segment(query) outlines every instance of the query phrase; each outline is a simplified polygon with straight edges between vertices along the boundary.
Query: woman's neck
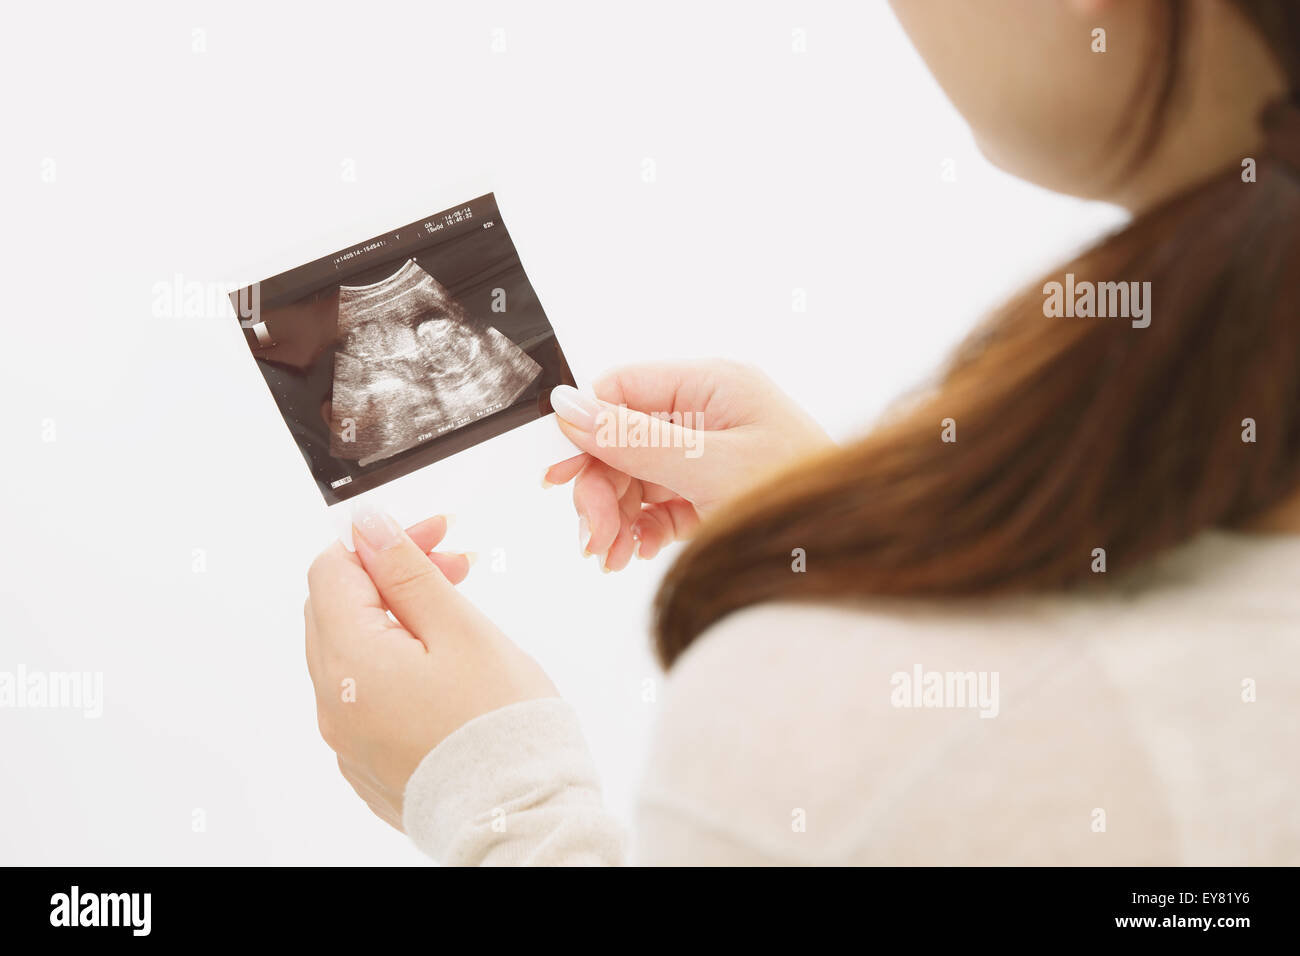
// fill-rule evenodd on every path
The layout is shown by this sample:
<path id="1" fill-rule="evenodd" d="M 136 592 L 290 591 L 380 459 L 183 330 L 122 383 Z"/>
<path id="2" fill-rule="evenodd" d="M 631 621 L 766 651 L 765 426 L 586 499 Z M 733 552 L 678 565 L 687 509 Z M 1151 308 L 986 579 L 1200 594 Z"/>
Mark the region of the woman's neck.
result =
<path id="1" fill-rule="evenodd" d="M 1243 158 L 1255 155 L 1262 139 L 1257 118 L 1266 104 L 1287 94 L 1289 79 L 1274 58 L 1266 41 L 1228 5 L 1197 4 L 1187 7 L 1193 20 L 1180 89 L 1170 109 L 1170 119 L 1153 152 L 1123 184 L 1106 198 L 1128 209 L 1136 216 L 1228 168 L 1238 168 Z"/>

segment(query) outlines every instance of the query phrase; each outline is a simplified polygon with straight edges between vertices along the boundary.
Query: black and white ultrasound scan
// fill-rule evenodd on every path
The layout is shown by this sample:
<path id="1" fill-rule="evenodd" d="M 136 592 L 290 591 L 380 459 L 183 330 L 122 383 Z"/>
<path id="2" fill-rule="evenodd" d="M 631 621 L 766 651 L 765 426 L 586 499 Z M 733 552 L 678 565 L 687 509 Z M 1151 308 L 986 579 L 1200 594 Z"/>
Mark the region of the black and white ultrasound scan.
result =
<path id="1" fill-rule="evenodd" d="M 327 504 L 336 504 L 548 414 L 551 388 L 576 384 L 555 333 L 524 270 L 493 194 L 488 194 L 231 293 L 231 301 L 249 348 Z"/>

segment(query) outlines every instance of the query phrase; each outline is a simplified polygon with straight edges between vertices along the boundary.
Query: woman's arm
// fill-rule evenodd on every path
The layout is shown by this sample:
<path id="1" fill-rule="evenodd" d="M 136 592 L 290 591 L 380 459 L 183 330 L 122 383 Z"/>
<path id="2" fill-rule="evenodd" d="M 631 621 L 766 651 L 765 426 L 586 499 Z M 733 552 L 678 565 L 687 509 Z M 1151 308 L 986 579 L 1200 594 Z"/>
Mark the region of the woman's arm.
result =
<path id="1" fill-rule="evenodd" d="M 621 824 L 602 806 L 598 778 L 575 715 L 540 668 L 469 604 L 422 549 L 428 538 L 416 526 L 414 538 L 380 515 L 358 517 L 356 554 L 336 544 L 318 557 L 309 574 L 311 593 L 306 608 L 308 662 L 316 692 L 319 724 L 345 778 L 380 818 L 409 834 L 418 847 L 445 865 L 535 864 L 576 865 L 661 864 L 742 864 L 798 861 L 792 850 L 772 838 L 789 825 L 784 813 L 753 815 L 772 745 L 782 739 L 772 728 L 753 734 L 782 690 L 768 684 L 770 653 L 751 658 L 758 632 L 748 630 L 738 652 L 719 659 L 708 640 L 675 666 L 655 730 L 652 758 L 637 817 L 637 845 L 629 852 Z M 774 670 L 782 681 L 795 669 L 789 660 Z M 801 734 L 790 744 L 800 753 L 811 737 Z"/>
<path id="2" fill-rule="evenodd" d="M 403 818 L 404 829 L 420 849 L 444 865 L 620 865 L 626 861 L 625 829 L 602 806 L 598 776 L 572 708 L 558 697 L 512 704 L 472 720 L 445 739 L 424 758 L 406 785 Z"/>
<path id="3" fill-rule="evenodd" d="M 557 697 L 511 705 L 472 721 L 449 736 L 424 758 L 405 788 L 403 827 L 418 848 L 441 864 L 459 866 L 530 865 L 608 866 L 630 863 L 645 865 L 759 865 L 786 862 L 715 826 L 692 806 L 693 796 L 667 776 L 657 776 L 644 791 L 636 816 L 634 845 L 622 825 L 603 807 L 597 773 L 571 706 Z M 659 748 L 678 746 L 668 739 Z"/>
<path id="4" fill-rule="evenodd" d="M 627 857 L 621 827 L 602 809 L 596 775 L 575 718 L 541 668 L 453 588 L 469 568 L 463 556 L 429 554 L 445 527 L 437 518 L 404 532 L 386 515 L 363 511 L 354 518 L 355 555 L 337 543 L 319 556 L 309 574 L 310 593 L 305 610 L 308 664 L 315 689 L 321 734 L 336 754 L 342 774 L 379 817 L 410 834 L 420 847 L 444 863 L 623 863 Z M 781 462 L 830 443 L 824 433 L 759 374 L 727 362 L 628 368 L 597 383 L 598 403 L 572 394 L 562 428 L 584 453 L 548 470 L 554 483 L 575 480 L 575 502 L 586 526 L 584 546 L 613 570 L 626 564 L 635 544 L 644 558 L 674 539 L 687 536 L 698 516 Z M 622 439 L 653 419 L 669 422 L 679 440 L 651 445 Z"/>
<path id="5" fill-rule="evenodd" d="M 308 662 L 316 692 L 319 726 L 345 777 L 378 817 L 410 835 L 417 846 L 444 865 L 618 865 L 629 860 L 624 828 L 602 805 L 598 777 L 574 713 L 538 666 L 476 611 L 450 584 L 466 570 L 450 563 L 457 556 L 437 555 L 438 564 L 423 552 L 441 536 L 424 523 L 405 534 L 381 514 L 358 517 L 356 554 L 336 543 L 316 560 L 309 575 L 311 593 L 305 609 Z M 767 862 L 733 837 L 725 836 L 701 807 L 735 806 L 734 795 L 698 793 L 715 775 L 694 773 L 688 757 L 698 745 L 717 750 L 714 693 L 689 694 L 656 729 L 659 757 L 678 755 L 651 772 L 654 785 L 638 816 L 639 845 L 631 861 L 669 864 Z"/>

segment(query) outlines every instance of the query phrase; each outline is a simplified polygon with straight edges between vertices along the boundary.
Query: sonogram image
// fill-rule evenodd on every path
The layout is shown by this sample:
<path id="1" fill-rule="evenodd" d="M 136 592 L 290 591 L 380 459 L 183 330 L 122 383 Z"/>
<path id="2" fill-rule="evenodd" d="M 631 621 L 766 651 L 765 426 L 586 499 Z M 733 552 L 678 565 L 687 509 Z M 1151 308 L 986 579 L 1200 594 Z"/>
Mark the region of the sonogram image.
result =
<path id="1" fill-rule="evenodd" d="M 552 327 L 521 264 L 494 197 L 490 193 L 230 294 L 247 344 L 327 504 L 335 504 L 550 413 L 549 393 L 556 384 L 576 384 Z"/>
<path id="2" fill-rule="evenodd" d="M 388 278 L 365 286 L 340 286 L 338 314 L 339 345 L 334 360 L 331 435 L 331 454 L 367 465 L 391 456 L 509 406 L 539 375 L 542 367 L 492 326 L 473 324 L 446 289 L 411 259 Z"/>

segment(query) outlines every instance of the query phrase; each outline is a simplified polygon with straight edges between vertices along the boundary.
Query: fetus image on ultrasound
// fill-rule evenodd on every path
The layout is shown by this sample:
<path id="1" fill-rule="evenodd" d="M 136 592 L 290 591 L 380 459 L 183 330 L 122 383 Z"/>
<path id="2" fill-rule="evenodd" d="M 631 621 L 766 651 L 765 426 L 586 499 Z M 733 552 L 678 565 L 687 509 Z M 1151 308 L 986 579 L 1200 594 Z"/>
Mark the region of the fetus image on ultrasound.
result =
<path id="1" fill-rule="evenodd" d="M 338 348 L 335 354 L 330 420 L 330 454 L 363 466 L 380 461 L 511 406 L 539 375 L 543 367 L 494 327 L 474 322 L 434 277 L 411 258 L 390 276 L 370 285 L 338 287 Z"/>
<path id="2" fill-rule="evenodd" d="M 290 269 L 230 293 L 232 316 L 326 505 L 332 507 L 543 418 L 552 412 L 548 395 L 555 386 L 576 384 L 554 329 L 525 270 L 493 194 L 487 193 Z M 247 481 L 264 481 L 265 462 L 249 460 Z"/>

